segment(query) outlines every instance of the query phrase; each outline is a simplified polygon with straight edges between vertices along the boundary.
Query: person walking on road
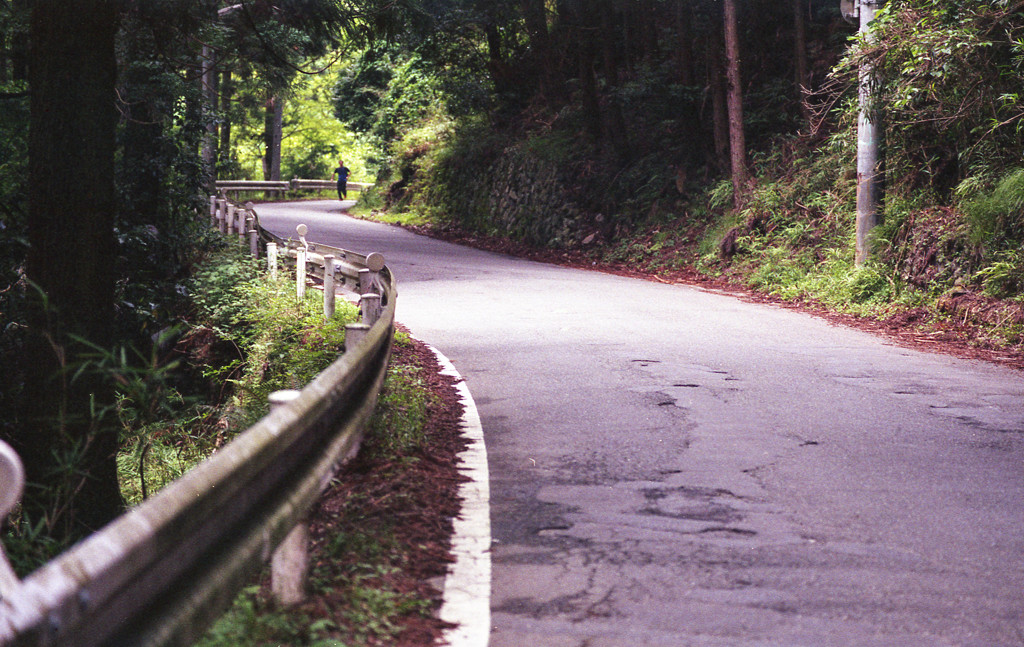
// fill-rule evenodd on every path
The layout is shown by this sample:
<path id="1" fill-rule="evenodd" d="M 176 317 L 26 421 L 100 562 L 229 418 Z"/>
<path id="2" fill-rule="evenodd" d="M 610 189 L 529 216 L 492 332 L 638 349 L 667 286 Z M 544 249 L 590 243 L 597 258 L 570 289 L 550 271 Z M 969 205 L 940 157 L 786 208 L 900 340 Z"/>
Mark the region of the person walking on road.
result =
<path id="1" fill-rule="evenodd" d="M 332 173 L 337 176 L 337 189 L 339 200 L 343 200 L 347 199 L 347 187 L 348 177 L 351 170 L 344 165 L 343 160 L 338 161 L 339 166 Z"/>

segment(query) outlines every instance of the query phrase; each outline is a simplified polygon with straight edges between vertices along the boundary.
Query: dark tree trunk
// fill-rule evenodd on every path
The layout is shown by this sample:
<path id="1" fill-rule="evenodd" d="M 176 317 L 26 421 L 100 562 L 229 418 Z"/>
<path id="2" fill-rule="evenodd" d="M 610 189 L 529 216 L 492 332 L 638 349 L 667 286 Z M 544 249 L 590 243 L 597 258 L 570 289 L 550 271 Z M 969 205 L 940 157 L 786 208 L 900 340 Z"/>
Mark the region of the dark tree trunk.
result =
<path id="1" fill-rule="evenodd" d="M 510 70 L 503 57 L 501 36 L 497 26 L 493 23 L 488 23 L 485 27 L 485 31 L 488 49 L 488 67 L 495 90 L 500 95 L 506 93 L 511 86 Z"/>
<path id="2" fill-rule="evenodd" d="M 217 75 L 215 58 L 216 54 L 211 46 L 203 46 L 201 56 L 201 93 L 204 103 L 205 134 L 202 141 L 201 154 L 204 166 L 212 182 L 216 180 L 216 163 L 217 155 L 216 148 L 218 135 L 215 117 L 218 107 L 218 100 Z"/>
<path id="3" fill-rule="evenodd" d="M 537 71 L 538 80 L 540 88 L 540 94 L 553 109 L 557 109 L 558 103 L 566 97 L 564 84 L 556 82 L 560 71 L 557 66 L 557 60 L 551 55 L 552 47 L 552 39 L 548 25 L 547 11 L 544 0 L 520 0 L 520 6 L 529 40 L 531 52 L 530 58 Z"/>
<path id="4" fill-rule="evenodd" d="M 609 86 L 619 86 L 619 63 L 621 55 L 618 45 L 618 39 L 615 35 L 617 28 L 616 24 L 617 20 L 610 7 L 600 10 L 600 32 L 603 36 L 599 39 L 602 53 L 602 69 Z"/>
<path id="5" fill-rule="evenodd" d="M 277 181 L 281 180 L 281 153 L 284 98 L 273 96 L 267 100 L 264 136 L 265 151 L 264 162 L 264 180 Z"/>
<path id="6" fill-rule="evenodd" d="M 584 120 L 588 131 L 594 142 L 600 143 L 602 139 L 602 118 L 599 99 L 597 92 L 597 82 L 594 70 L 595 59 L 593 46 L 585 39 L 579 45 L 578 53 Z"/>
<path id="7" fill-rule="evenodd" d="M 154 224 L 158 222 L 158 215 L 166 201 L 164 182 L 166 166 L 163 154 L 164 118 L 158 106 L 161 95 L 167 94 L 159 74 L 154 74 L 153 44 L 133 13 L 129 12 L 122 17 L 126 30 L 136 30 L 137 37 L 124 39 L 123 66 L 121 73 L 119 95 L 122 101 L 121 155 L 118 178 L 122 186 L 120 212 L 121 220 L 133 225 Z"/>
<path id="8" fill-rule="evenodd" d="M 22 31 L 18 31 L 11 35 L 11 50 L 10 54 L 11 66 L 11 73 L 13 80 L 28 80 L 29 35 Z M 13 0 L 12 6 L 15 16 L 27 16 L 30 6 L 30 0 Z"/>
<path id="9" fill-rule="evenodd" d="M 725 45 L 728 88 L 727 102 L 728 110 L 730 154 L 730 166 L 734 191 L 734 202 L 738 205 L 742 198 L 742 193 L 749 179 L 746 163 L 745 138 L 743 127 L 743 99 L 740 69 L 741 65 L 738 38 L 736 0 L 724 0 L 724 19 Z"/>
<path id="10" fill-rule="evenodd" d="M 232 78 L 232 71 L 226 70 L 222 73 L 221 80 L 221 92 L 220 103 L 221 107 L 220 140 L 218 151 L 218 159 L 222 162 L 228 162 L 231 158 L 231 127 L 230 110 L 233 97 L 233 92 L 234 88 Z"/>
<path id="11" fill-rule="evenodd" d="M 692 86 L 694 78 L 693 67 L 692 24 L 691 6 L 688 0 L 676 0 L 675 15 L 677 42 L 675 51 L 679 82 L 685 86 Z"/>
<path id="12" fill-rule="evenodd" d="M 31 114 L 29 148 L 29 249 L 26 276 L 43 296 L 30 304 L 30 333 L 26 351 L 26 410 L 15 442 L 24 459 L 29 480 L 45 487 L 27 489 L 24 502 L 27 515 L 36 521 L 45 515 L 54 534 L 73 537 L 98 528 L 123 510 L 116 474 L 117 426 L 105 425 L 94 414 L 113 406 L 113 391 L 95 372 L 86 371 L 73 380 L 70 370 L 78 368 L 91 350 L 73 338 L 80 337 L 104 350 L 113 347 L 114 254 L 114 159 L 117 112 L 115 102 L 116 61 L 114 48 L 117 19 L 116 3 L 112 0 L 34 0 L 31 17 Z"/>
<path id="13" fill-rule="evenodd" d="M 805 120 L 810 120 L 810 111 L 804 100 L 809 83 L 808 74 L 808 60 L 806 38 L 806 21 L 805 16 L 806 0 L 792 0 L 793 4 L 794 26 L 794 51 L 796 92 L 801 105 L 801 110 Z"/>
<path id="14" fill-rule="evenodd" d="M 723 54 L 721 31 L 712 29 L 708 44 L 708 69 L 712 116 L 714 158 L 717 169 L 722 173 L 727 173 L 729 168 L 729 138 L 727 96 L 725 74 L 722 58 Z"/>
<path id="15" fill-rule="evenodd" d="M 549 51 L 549 35 L 544 0 L 521 0 L 520 4 L 531 48 L 537 61 L 543 62 L 548 59 Z"/>

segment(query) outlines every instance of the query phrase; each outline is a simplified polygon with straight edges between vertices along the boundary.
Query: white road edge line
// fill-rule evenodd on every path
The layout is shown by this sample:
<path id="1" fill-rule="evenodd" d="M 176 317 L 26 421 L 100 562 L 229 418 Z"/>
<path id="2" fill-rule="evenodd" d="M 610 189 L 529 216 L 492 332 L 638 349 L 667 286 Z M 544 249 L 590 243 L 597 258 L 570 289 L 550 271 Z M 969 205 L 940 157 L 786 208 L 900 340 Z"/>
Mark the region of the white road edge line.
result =
<path id="1" fill-rule="evenodd" d="M 490 635 L 491 539 L 489 500 L 489 471 L 482 427 L 476 406 L 467 385 L 450 360 L 437 349 L 427 344 L 437 358 L 444 374 L 457 378 L 456 388 L 464 408 L 462 420 L 463 434 L 469 442 L 467 448 L 459 454 L 459 468 L 470 480 L 460 485 L 459 494 L 462 500 L 462 511 L 453 521 L 454 528 L 451 551 L 455 561 L 449 568 L 444 584 L 443 599 L 439 614 L 442 620 L 457 625 L 443 633 L 442 639 L 451 647 L 487 647 Z"/>

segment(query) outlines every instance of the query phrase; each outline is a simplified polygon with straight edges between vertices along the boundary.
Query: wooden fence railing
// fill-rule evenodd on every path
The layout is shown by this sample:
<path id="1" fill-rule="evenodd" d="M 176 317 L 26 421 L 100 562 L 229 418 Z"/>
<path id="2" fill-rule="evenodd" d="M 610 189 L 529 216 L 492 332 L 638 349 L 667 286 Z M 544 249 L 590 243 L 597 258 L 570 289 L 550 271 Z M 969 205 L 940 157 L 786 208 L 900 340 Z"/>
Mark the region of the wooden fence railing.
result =
<path id="1" fill-rule="evenodd" d="M 363 294 L 363 322 L 348 326 L 344 354 L 308 385 L 187 474 L 20 581 L 0 554 L 0 645 L 123 647 L 158 645 L 190 646 L 230 603 L 241 587 L 269 560 L 287 536 L 291 545 L 303 518 L 338 467 L 356 452 L 385 376 L 393 338 L 396 285 L 380 254 L 365 255 L 306 243 L 300 228 L 299 240 L 283 240 L 261 228 L 252 210 L 213 198 L 211 216 L 225 232 L 238 232 L 259 254 L 265 247 L 284 259 L 296 258 L 296 273 L 308 270 L 323 277 L 326 285 L 340 283 Z M 0 519 L 8 513 L 20 494 L 22 474 L 15 454 L 0 442 Z"/>

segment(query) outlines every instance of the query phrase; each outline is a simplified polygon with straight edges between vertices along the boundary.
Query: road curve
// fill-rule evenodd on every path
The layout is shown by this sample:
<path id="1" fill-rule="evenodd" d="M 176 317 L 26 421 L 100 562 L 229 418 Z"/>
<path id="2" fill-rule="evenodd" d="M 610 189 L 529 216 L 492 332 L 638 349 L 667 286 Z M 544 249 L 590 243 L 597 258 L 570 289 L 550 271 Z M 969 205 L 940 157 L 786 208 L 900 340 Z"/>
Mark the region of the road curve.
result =
<path id="1" fill-rule="evenodd" d="M 493 647 L 688 645 L 882 646 L 1022 645 L 1024 636 L 1024 374 L 1009 369 L 901 348 L 874 336 L 781 308 L 747 303 L 716 293 L 528 262 L 419 237 L 397 228 L 348 219 L 333 201 L 257 206 L 263 225 L 285 237 L 301 222 L 309 226 L 308 239 L 365 252 L 382 251 L 399 282 L 398 320 L 451 358 L 475 396 L 486 438 L 491 478 Z"/>

